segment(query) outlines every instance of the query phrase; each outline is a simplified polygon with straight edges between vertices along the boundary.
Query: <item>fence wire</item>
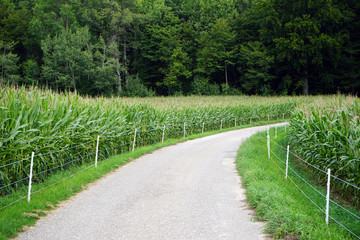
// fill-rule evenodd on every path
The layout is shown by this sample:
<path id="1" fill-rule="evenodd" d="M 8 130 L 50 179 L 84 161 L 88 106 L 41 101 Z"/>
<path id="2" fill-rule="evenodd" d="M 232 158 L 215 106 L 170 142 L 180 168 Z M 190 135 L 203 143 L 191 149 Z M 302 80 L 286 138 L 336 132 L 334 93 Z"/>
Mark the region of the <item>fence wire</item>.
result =
<path id="1" fill-rule="evenodd" d="M 291 177 L 288 176 L 288 178 L 297 189 L 315 206 L 324 214 L 326 215 L 326 212 L 319 205 L 315 203 L 316 202 L 300 188 Z M 305 183 L 309 186 L 316 192 L 326 199 L 326 196 L 314 187 L 308 182 L 303 178 L 294 170 L 289 166 L 287 167 L 298 177 Z M 360 239 L 360 236 L 357 235 L 353 232 L 347 227 L 345 226 L 329 214 L 329 218 L 330 218 L 341 227 L 358 239 Z M 334 201 L 330 199 L 330 202 L 334 204 L 349 214 L 356 218 L 360 220 L 359 216 L 353 213 Z M 280 167 L 274 160 L 270 155 L 270 159 L 276 166 L 279 169 L 285 174 L 285 170 Z M 286 164 L 281 158 L 270 149 L 270 151 L 281 163 Z M 272 140 L 270 140 L 271 142 L 275 144 L 279 147 L 287 151 L 287 149 L 276 142 Z M 293 155 L 311 166 L 313 166 L 296 155 L 292 153 Z M 326 172 L 322 170 L 315 167 L 317 169 L 327 174 Z M 346 183 L 348 183 L 346 181 L 339 179 L 342 181 Z M 335 176 L 331 175 L 331 176 L 336 178 Z"/>
<path id="2" fill-rule="evenodd" d="M 29 179 L 29 177 L 28 177 L 21 179 L 17 181 L 11 183 L 7 185 L 0 187 L 0 190 L 11 186 L 17 184 L 15 183 L 19 183 L 27 179 Z"/>
<path id="3" fill-rule="evenodd" d="M 317 170 L 327 175 L 327 172 L 312 164 L 304 160 L 299 156 L 294 153 L 291 150 L 288 152 L 298 159 L 307 165 L 308 165 Z M 357 187 L 357 186 L 342 179 L 338 178 L 338 177 L 331 174 L 330 175 L 331 177 L 348 185 L 349 186 L 353 187 L 358 190 L 360 190 L 360 187 Z M 286 148 L 280 145 L 276 142 L 271 139 L 271 142 L 278 146 L 279 147 L 285 150 L 287 150 Z"/>
<path id="4" fill-rule="evenodd" d="M 4 165 L 0 166 L 0 169 L 5 167 L 13 165 L 24 161 L 27 160 L 31 159 L 31 157 L 26 158 L 21 160 L 17 160 L 19 161 L 14 162 Z"/>
<path id="5" fill-rule="evenodd" d="M 235 121 L 237 126 L 248 124 L 248 122 L 254 122 L 263 118 L 266 119 L 266 117 L 257 117 L 253 116 L 246 118 L 238 118 L 232 117 L 228 119 L 224 119 L 215 121 L 196 123 L 198 122 L 186 122 L 186 121 L 177 124 L 172 124 L 166 125 L 165 123 L 166 130 L 170 131 L 174 128 L 181 130 L 181 132 L 184 127 L 184 122 L 186 127 L 186 128 L 190 128 L 199 127 L 201 133 L 203 126 L 205 131 L 206 126 L 208 130 L 220 128 L 222 120 L 223 128 L 227 126 L 229 122 Z M 71 147 L 55 151 L 35 155 L 34 158 L 39 157 L 43 157 L 56 154 L 62 152 L 64 152 L 81 147 L 85 147 L 86 145 L 95 141 L 96 140 L 91 140 L 84 143 Z M 90 153 L 85 156 L 61 164 L 55 167 L 43 171 L 38 173 L 34 173 L 34 177 L 57 169 L 91 156 L 95 153 Z M 146 133 L 150 133 L 156 131 L 163 130 L 163 125 L 154 127 L 149 125 L 137 127 L 137 134 Z M 88 169 L 94 165 L 89 166 L 70 176 L 50 185 L 40 189 L 31 193 L 31 195 L 35 194 L 57 184 L 66 180 Z M 132 130 L 127 130 L 118 135 L 105 135 L 100 137 L 106 139 L 119 138 L 123 137 L 132 136 L 135 134 Z M 29 157 L 17 161 L 0 166 L 0 169 L 32 159 Z M 0 186 L 0 190 L 14 185 L 29 179 L 29 177 L 27 177 L 1 187 Z M 28 196 L 24 196 L 15 201 L 0 208 L 2 210 L 26 198 Z M 129 143 L 123 143 L 115 147 L 131 146 L 132 142 L 131 138 Z M 190 129 L 190 132 L 197 132 L 194 129 Z M 278 115 L 268 115 L 274 117 L 278 117 Z M 119 155 L 122 155 L 130 151 L 126 151 Z M 100 161 L 104 162 L 110 158 Z M 179 134 L 181 139 L 182 133 Z M 94 149 L 94 147 L 86 150 Z M 141 130 L 141 128 L 145 129 L 147 130 Z M 75 154 L 82 154 L 80 152 Z M 188 129 L 185 130 L 188 132 Z"/>

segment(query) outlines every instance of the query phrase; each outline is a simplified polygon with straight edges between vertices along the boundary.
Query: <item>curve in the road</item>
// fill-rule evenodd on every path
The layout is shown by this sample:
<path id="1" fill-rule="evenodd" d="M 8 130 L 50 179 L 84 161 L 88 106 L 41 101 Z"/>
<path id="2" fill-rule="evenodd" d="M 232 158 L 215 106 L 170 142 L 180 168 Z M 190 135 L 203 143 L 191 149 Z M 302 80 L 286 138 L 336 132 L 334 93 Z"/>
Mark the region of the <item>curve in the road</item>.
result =
<path id="1" fill-rule="evenodd" d="M 19 235 L 18 239 L 67 239 L 161 239 L 239 239 L 243 240 L 266 239 L 262 233 L 263 223 L 252 221 L 253 211 L 249 210 L 243 190 L 234 163 L 236 153 L 241 143 L 247 138 L 257 132 L 266 130 L 266 126 L 245 129 L 232 131 L 185 142 L 161 149 L 139 158 L 108 175 L 71 199 L 61 204 L 59 208 L 38 221 L 36 225 L 25 232 Z"/>

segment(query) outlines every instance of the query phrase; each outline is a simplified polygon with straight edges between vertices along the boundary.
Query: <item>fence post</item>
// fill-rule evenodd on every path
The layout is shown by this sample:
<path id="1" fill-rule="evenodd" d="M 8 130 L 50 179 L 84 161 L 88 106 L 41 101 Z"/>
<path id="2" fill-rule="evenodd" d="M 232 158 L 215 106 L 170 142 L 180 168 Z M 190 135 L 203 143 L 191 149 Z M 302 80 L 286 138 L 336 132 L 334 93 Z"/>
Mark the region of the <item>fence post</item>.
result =
<path id="1" fill-rule="evenodd" d="M 136 140 L 137 130 L 137 128 L 135 128 L 134 136 L 133 145 L 132 152 L 134 152 Z"/>
<path id="2" fill-rule="evenodd" d="M 184 122 L 184 139 L 186 136 L 186 122 Z"/>
<path id="3" fill-rule="evenodd" d="M 285 114 L 283 112 L 283 119 L 284 121 L 284 116 Z"/>
<path id="4" fill-rule="evenodd" d="M 270 131 L 268 126 L 267 133 L 267 141 L 268 153 L 268 157 L 270 160 L 270 135 L 269 131 Z"/>
<path id="5" fill-rule="evenodd" d="M 162 144 L 164 142 L 164 138 L 165 130 L 165 124 L 163 128 L 162 139 Z"/>
<path id="6" fill-rule="evenodd" d="M 222 130 L 222 127 L 223 119 L 221 119 L 220 130 Z"/>
<path id="7" fill-rule="evenodd" d="M 29 182 L 28 193 L 28 197 L 27 201 L 30 202 L 31 196 L 32 179 L 33 175 L 33 166 L 34 156 L 34 152 L 32 152 L 31 161 L 30 169 Z"/>
<path id="8" fill-rule="evenodd" d="M 203 121 L 202 128 L 202 133 L 204 133 L 204 127 L 205 123 Z"/>
<path id="9" fill-rule="evenodd" d="M 237 120 L 235 117 L 235 128 L 237 125 L 236 119 Z"/>
<path id="10" fill-rule="evenodd" d="M 289 154 L 289 145 L 287 145 L 287 152 L 286 167 L 286 178 L 285 176 L 286 180 L 288 176 L 288 168 Z"/>
<path id="11" fill-rule="evenodd" d="M 99 137 L 100 137 L 98 134 L 97 139 L 96 151 L 95 162 L 95 168 L 97 168 L 98 155 L 99 143 Z"/>
<path id="12" fill-rule="evenodd" d="M 332 170 L 328 169 L 328 173 L 327 188 L 326 203 L 326 222 L 327 226 L 329 222 L 329 209 L 330 193 L 330 185 L 331 171 Z"/>
<path id="13" fill-rule="evenodd" d="M 275 138 L 277 138 L 277 125 L 275 128 Z"/>
<path id="14" fill-rule="evenodd" d="M 252 123 L 252 117 L 250 117 L 250 126 Z"/>
<path id="15" fill-rule="evenodd" d="M 268 113 L 268 121 L 269 123 L 270 116 Z"/>

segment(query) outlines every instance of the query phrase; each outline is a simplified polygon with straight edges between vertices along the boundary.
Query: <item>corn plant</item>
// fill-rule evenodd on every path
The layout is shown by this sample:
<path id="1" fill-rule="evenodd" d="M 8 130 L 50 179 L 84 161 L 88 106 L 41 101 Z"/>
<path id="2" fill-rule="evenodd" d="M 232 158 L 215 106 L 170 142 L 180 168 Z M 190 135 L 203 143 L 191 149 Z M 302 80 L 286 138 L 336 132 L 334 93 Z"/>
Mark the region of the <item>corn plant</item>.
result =
<path id="1" fill-rule="evenodd" d="M 337 98 L 327 99 L 330 100 L 319 105 L 315 105 L 299 107 L 294 113 L 291 119 L 291 126 L 290 143 L 295 147 L 295 151 L 306 161 L 325 171 L 330 168 L 333 175 L 360 188 L 360 123 L 359 119 L 360 107 L 360 100 L 355 98 L 341 96 Z M 334 180 L 333 183 L 334 189 L 359 207 L 360 201 L 360 191 L 346 183 Z M 325 182 L 326 178 L 319 171 L 315 170 L 318 176 L 318 180 Z"/>
<path id="2" fill-rule="evenodd" d="M 145 146 L 160 142 L 162 138 L 162 128 L 166 125 L 166 138 L 183 138 L 183 125 L 186 124 L 186 135 L 201 133 L 204 122 L 206 131 L 218 129 L 222 120 L 224 128 L 234 126 L 234 119 L 237 118 L 237 124 L 248 124 L 251 117 L 253 122 L 262 120 L 266 121 L 269 113 L 272 119 L 281 119 L 283 114 L 288 117 L 295 106 L 297 100 L 285 101 L 278 98 L 267 98 L 231 97 L 224 98 L 225 103 L 232 102 L 228 105 L 222 105 L 219 97 L 215 98 L 218 103 L 214 106 L 203 103 L 198 106 L 194 103 L 202 98 L 196 97 L 190 98 L 182 97 L 177 100 L 171 97 L 166 104 L 167 98 L 151 98 L 152 103 L 145 99 L 99 98 L 92 98 L 82 97 L 74 93 L 66 93 L 59 94 L 46 90 L 6 87 L 1 87 L 0 96 L 0 194 L 7 194 L 17 187 L 24 185 L 27 181 L 30 165 L 30 155 L 34 151 L 36 155 L 34 165 L 34 181 L 42 181 L 47 177 L 57 171 L 62 171 L 77 165 L 94 161 L 94 156 L 97 136 L 101 135 L 100 142 L 101 150 L 99 154 L 100 160 L 105 159 L 115 154 L 131 151 L 136 128 L 135 146 Z M 6 166 L 20 160 L 24 160 L 16 164 Z M 212 98 L 206 98 L 208 102 L 213 102 Z"/>

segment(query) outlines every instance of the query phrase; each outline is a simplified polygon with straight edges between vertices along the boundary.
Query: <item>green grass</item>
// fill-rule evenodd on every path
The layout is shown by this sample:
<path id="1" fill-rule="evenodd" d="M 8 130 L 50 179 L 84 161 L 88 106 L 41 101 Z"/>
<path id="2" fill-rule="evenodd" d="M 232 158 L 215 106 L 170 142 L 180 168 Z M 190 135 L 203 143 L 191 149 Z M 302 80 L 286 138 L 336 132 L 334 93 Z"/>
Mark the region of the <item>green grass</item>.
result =
<path id="1" fill-rule="evenodd" d="M 0 239 L 7 239 L 10 237 L 14 237 L 23 230 L 24 226 L 29 226 L 34 225 L 37 219 L 36 215 L 42 216 L 46 215 L 46 211 L 51 210 L 52 206 L 57 206 L 60 202 L 65 200 L 79 192 L 89 183 L 93 182 L 115 169 L 139 157 L 163 147 L 175 144 L 175 143 L 207 136 L 227 131 L 278 122 L 282 121 L 264 121 L 260 122 L 256 122 L 250 125 L 245 125 L 236 127 L 213 131 L 192 135 L 185 138 L 177 139 L 169 139 L 164 142 L 155 145 L 137 148 L 134 152 L 127 153 L 109 158 L 104 161 L 98 163 L 98 167 L 96 168 L 89 164 L 85 164 L 79 167 L 73 168 L 67 171 L 57 173 L 51 176 L 43 182 L 33 185 L 32 192 L 36 192 L 40 189 L 47 188 L 36 193 L 31 196 L 31 201 L 28 203 L 26 199 L 20 201 L 0 211 Z M 17 190 L 13 193 L 4 197 L 0 198 L 0 206 L 5 206 L 10 203 L 15 201 L 20 198 L 27 195 L 27 188 L 24 187 Z M 24 213 L 33 213 L 33 216 L 25 216 Z M 60 181 L 61 182 L 52 186 L 51 185 Z"/>
<path id="2" fill-rule="evenodd" d="M 266 132 L 262 132 L 252 137 L 241 145 L 237 158 L 237 168 L 239 173 L 242 178 L 242 183 L 246 190 L 247 197 L 250 204 L 256 211 L 256 219 L 267 222 L 265 231 L 273 235 L 275 239 L 355 239 L 352 235 L 331 220 L 329 226 L 326 226 L 325 219 L 325 215 L 304 196 L 290 181 L 285 179 L 285 174 L 267 157 Z M 331 204 L 330 207 L 330 214 L 358 235 L 360 234 L 360 222 Z M 316 203 L 324 209 L 326 200 L 299 179 L 293 173 L 289 172 L 289 177 Z M 312 175 L 305 169 L 297 167 L 296 162 L 292 160 L 288 163 L 294 169 L 298 168 L 300 175 L 313 185 L 316 183 L 312 181 Z M 287 142 L 284 131 L 278 128 L 278 138 L 274 140 L 285 147 Z M 272 144 L 272 150 L 282 159 L 286 160 L 286 151 Z M 316 189 L 326 195 L 324 187 L 316 185 Z M 280 161 L 273 159 L 284 170 L 285 166 Z M 360 217 L 360 212 L 350 208 L 346 208 L 354 212 Z M 332 199 L 335 199 L 332 192 Z M 273 139 L 273 130 L 271 129 Z"/>

